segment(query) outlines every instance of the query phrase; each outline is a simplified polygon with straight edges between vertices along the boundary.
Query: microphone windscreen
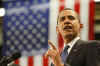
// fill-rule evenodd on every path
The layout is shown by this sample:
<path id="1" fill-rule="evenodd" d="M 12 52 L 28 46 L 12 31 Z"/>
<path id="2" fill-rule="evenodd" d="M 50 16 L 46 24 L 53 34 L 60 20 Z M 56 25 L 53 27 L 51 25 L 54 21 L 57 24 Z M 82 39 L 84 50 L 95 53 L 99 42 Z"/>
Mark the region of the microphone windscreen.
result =
<path id="1" fill-rule="evenodd" d="M 17 52 L 15 53 L 11 56 L 7 58 L 7 63 L 9 63 L 21 57 L 21 53 Z"/>
<path id="2" fill-rule="evenodd" d="M 17 52 L 18 53 L 14 53 L 11 58 L 15 60 L 21 57 L 21 53 Z"/>

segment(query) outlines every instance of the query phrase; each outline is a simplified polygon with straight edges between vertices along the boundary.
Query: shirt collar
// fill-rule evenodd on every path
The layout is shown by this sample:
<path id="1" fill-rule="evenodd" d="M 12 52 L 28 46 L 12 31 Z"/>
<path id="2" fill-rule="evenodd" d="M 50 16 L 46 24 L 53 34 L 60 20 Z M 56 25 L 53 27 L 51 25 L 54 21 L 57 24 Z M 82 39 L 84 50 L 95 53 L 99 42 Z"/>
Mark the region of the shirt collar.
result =
<path id="1" fill-rule="evenodd" d="M 74 39 L 69 43 L 67 44 L 64 44 L 64 49 L 66 45 L 67 45 L 71 48 L 68 49 L 68 53 L 69 53 L 71 49 L 80 38 L 81 37 L 77 37 Z"/>

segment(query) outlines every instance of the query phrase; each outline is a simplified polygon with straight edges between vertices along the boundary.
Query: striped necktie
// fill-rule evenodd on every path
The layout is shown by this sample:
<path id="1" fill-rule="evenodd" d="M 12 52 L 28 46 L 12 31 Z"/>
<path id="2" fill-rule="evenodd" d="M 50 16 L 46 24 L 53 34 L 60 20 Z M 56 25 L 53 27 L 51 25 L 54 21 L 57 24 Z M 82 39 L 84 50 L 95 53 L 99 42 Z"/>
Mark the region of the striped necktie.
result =
<path id="1" fill-rule="evenodd" d="M 64 64 L 66 60 L 68 55 L 68 48 L 71 46 L 66 46 L 63 51 L 62 50 L 61 57 Z"/>

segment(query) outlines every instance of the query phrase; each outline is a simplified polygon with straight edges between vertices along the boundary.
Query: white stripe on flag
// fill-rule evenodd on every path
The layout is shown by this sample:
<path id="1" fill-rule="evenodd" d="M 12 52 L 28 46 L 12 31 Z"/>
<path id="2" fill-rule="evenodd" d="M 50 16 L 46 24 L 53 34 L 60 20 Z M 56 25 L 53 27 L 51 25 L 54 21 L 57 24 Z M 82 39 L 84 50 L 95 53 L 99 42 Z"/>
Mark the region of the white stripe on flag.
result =
<path id="1" fill-rule="evenodd" d="M 28 65 L 27 62 L 27 57 L 24 57 L 24 56 L 20 58 L 19 61 L 19 65 L 22 66 L 27 66 Z"/>
<path id="2" fill-rule="evenodd" d="M 80 20 L 83 25 L 83 29 L 81 31 L 81 38 L 84 40 L 88 40 L 88 33 L 89 29 L 88 26 L 89 28 L 88 22 L 89 24 L 88 20 L 89 22 L 89 15 L 88 17 L 89 13 L 89 0 L 81 0 L 80 3 Z"/>
<path id="3" fill-rule="evenodd" d="M 57 48 L 57 38 L 56 29 L 57 19 L 59 6 L 59 1 L 57 0 L 50 0 L 50 16 L 49 20 L 50 18 L 49 27 L 49 40 L 51 40 L 55 45 Z"/>
<path id="4" fill-rule="evenodd" d="M 43 66 L 42 61 L 42 56 L 38 55 L 36 56 L 34 56 L 34 66 Z"/>
<path id="5" fill-rule="evenodd" d="M 74 4 L 75 0 L 65 0 L 65 7 L 68 8 L 74 9 L 74 6 L 75 2 Z"/>
<path id="6" fill-rule="evenodd" d="M 59 1 L 57 0 L 50 0 L 50 7 L 49 7 L 50 9 L 50 13 L 49 22 L 50 20 L 49 25 L 49 40 L 50 40 L 54 43 L 56 47 L 58 47 L 57 38 L 56 29 L 57 19 L 58 13 L 59 9 L 58 11 L 59 7 Z M 49 58 L 49 62 L 48 66 L 52 65 L 51 64 L 51 60 Z"/>

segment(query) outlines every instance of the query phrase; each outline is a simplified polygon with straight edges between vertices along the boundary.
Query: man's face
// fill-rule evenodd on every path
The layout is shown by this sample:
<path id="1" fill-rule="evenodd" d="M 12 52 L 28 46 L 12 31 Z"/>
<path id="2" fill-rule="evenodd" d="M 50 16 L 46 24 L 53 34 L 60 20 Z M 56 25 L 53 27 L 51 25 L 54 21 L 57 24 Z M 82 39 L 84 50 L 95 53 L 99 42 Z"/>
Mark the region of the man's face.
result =
<path id="1" fill-rule="evenodd" d="M 78 16 L 74 11 L 70 10 L 66 10 L 62 11 L 59 15 L 57 28 L 58 32 L 60 32 L 64 39 L 65 38 L 69 38 L 67 37 L 71 38 L 72 37 L 73 38 L 77 36 L 80 32 L 80 25 L 79 21 Z"/>

